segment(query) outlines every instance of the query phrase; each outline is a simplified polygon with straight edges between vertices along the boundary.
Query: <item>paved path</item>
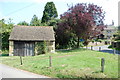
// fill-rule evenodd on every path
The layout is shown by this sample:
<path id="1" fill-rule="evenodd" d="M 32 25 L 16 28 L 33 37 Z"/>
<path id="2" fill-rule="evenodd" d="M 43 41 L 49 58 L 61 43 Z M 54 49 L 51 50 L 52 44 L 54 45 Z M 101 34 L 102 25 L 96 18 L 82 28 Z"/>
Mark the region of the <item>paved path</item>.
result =
<path id="1" fill-rule="evenodd" d="M 7 66 L 3 64 L 0 64 L 0 79 L 3 78 L 50 78 L 42 75 L 35 74 L 27 71 L 25 71 L 21 70 Z"/>
<path id="2" fill-rule="evenodd" d="M 115 54 L 120 54 L 120 51 L 111 49 L 108 48 L 109 45 L 105 45 L 103 46 L 93 46 L 93 50 L 99 51 L 99 47 L 101 47 L 101 51 L 100 49 L 101 52 L 105 52 L 113 54 L 115 50 Z M 91 47 L 88 47 L 88 49 L 91 49 Z"/>

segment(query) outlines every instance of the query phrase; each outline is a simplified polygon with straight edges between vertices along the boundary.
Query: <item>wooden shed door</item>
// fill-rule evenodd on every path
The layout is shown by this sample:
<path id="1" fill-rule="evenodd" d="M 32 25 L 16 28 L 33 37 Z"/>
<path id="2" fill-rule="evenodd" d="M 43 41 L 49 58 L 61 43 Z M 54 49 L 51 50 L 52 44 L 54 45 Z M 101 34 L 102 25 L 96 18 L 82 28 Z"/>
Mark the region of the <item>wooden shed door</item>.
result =
<path id="1" fill-rule="evenodd" d="M 17 56 L 33 56 L 34 54 L 34 42 L 21 42 L 15 41 L 14 44 L 14 55 Z"/>

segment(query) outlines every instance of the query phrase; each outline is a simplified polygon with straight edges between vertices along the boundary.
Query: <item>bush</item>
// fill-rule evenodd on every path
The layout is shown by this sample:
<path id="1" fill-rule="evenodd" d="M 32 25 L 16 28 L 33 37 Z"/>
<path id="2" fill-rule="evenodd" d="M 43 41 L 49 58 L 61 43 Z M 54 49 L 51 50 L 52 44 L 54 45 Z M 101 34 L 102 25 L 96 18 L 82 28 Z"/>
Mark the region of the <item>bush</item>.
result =
<path id="1" fill-rule="evenodd" d="M 44 42 L 37 42 L 35 45 L 35 49 L 37 53 L 37 55 L 44 54 L 47 52 L 47 48 L 46 41 L 42 41 Z"/>
<path id="2" fill-rule="evenodd" d="M 97 39 L 99 40 L 97 41 L 101 43 L 103 41 L 101 39 Z"/>
<path id="3" fill-rule="evenodd" d="M 9 56 L 9 54 L 1 54 L 0 56 Z"/>
<path id="4" fill-rule="evenodd" d="M 84 47 L 84 46 L 83 42 L 80 42 L 80 47 Z"/>
<path id="5" fill-rule="evenodd" d="M 96 42 L 94 41 L 96 40 L 92 40 L 92 43 Z"/>
<path id="6" fill-rule="evenodd" d="M 9 51 L 7 50 L 2 50 L 2 54 L 9 54 Z"/>
<path id="7" fill-rule="evenodd" d="M 112 45 L 111 45 L 109 46 L 108 47 L 108 48 L 112 48 Z"/>
<path id="8" fill-rule="evenodd" d="M 9 51 L 7 50 L 2 50 L 2 54 L 0 54 L 0 56 L 9 56 Z"/>

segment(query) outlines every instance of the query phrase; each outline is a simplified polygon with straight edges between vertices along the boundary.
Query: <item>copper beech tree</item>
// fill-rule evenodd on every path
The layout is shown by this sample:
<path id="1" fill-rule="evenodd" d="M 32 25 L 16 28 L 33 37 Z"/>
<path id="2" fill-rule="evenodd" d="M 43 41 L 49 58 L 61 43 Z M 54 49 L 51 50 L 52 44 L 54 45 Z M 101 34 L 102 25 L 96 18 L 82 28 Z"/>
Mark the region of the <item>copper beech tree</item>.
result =
<path id="1" fill-rule="evenodd" d="M 87 41 L 87 40 L 92 38 L 93 37 L 98 36 L 103 30 L 105 26 L 103 21 L 104 21 L 105 12 L 102 9 L 102 7 L 97 7 L 99 6 L 92 4 L 80 3 L 76 5 L 69 8 L 67 12 L 63 13 L 60 18 L 62 19 L 62 23 L 61 21 L 58 25 L 58 27 L 56 32 L 57 36 L 61 35 L 59 36 L 63 36 L 60 34 L 62 34 L 61 31 L 62 32 L 64 33 L 68 32 L 72 33 L 70 32 L 74 33 L 77 38 L 77 49 L 79 46 L 79 41 L 80 39 L 84 39 L 86 43 Z"/>

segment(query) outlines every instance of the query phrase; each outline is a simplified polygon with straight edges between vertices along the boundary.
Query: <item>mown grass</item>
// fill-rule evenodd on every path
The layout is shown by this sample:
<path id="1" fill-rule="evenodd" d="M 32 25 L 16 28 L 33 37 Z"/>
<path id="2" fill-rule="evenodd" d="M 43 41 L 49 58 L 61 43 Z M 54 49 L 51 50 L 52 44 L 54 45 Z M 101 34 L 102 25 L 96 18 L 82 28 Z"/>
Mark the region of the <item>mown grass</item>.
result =
<path id="1" fill-rule="evenodd" d="M 55 78 L 118 78 L 118 55 L 115 55 L 107 53 L 100 52 L 88 50 L 82 49 L 76 49 L 72 50 L 65 50 L 57 51 L 57 52 L 53 54 L 54 53 L 49 54 L 45 54 L 37 56 L 22 57 L 23 59 L 23 64 L 21 67 L 20 62 L 20 57 L 16 56 L 6 57 L 1 57 L 2 59 L 2 63 L 14 67 L 25 70 L 39 74 L 40 74 Z M 104 73 L 101 73 L 101 58 L 105 58 L 105 69 Z M 52 57 L 52 67 L 49 67 L 49 55 L 53 56 Z"/>

